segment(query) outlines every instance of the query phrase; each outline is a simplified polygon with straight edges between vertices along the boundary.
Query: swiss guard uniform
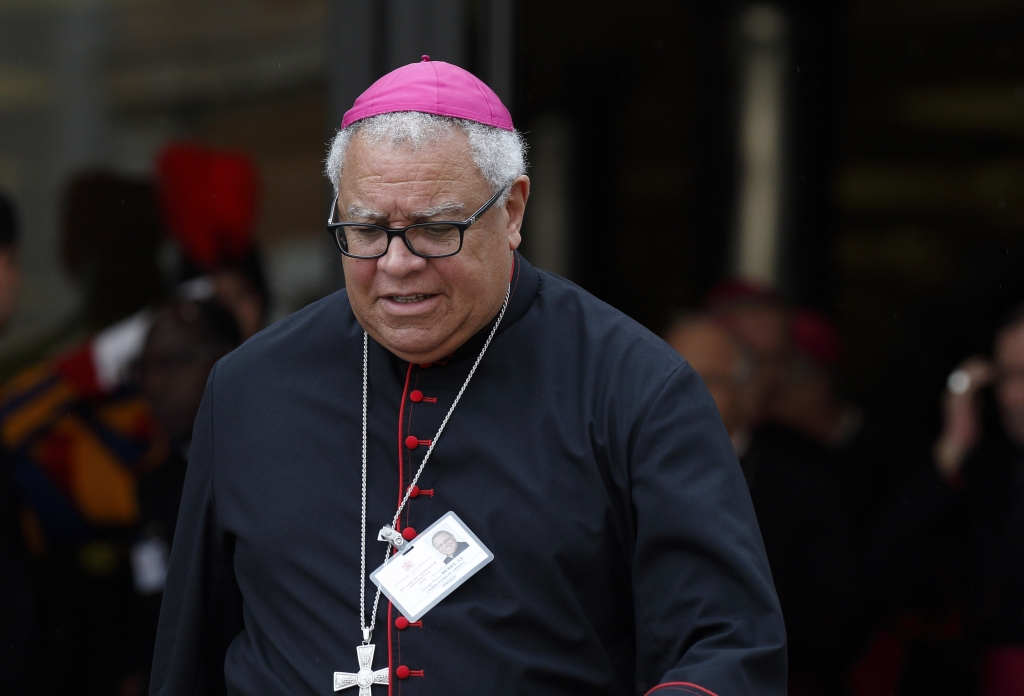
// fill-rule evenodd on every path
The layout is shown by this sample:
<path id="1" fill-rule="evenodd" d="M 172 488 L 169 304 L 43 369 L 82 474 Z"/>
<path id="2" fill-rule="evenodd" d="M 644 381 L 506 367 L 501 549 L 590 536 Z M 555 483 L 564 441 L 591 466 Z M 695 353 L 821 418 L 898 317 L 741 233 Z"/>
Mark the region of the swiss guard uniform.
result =
<path id="1" fill-rule="evenodd" d="M 381 678 L 358 693 L 419 694 L 629 695 L 656 692 L 699 696 L 785 693 L 786 654 L 782 619 L 745 482 L 714 403 L 698 376 L 668 344 L 563 278 L 537 270 L 515 253 L 508 304 L 496 333 L 394 527 L 408 540 L 452 510 L 494 558 L 414 623 L 383 597 L 377 611 L 372 668 Z M 330 694 L 341 672 L 354 679 L 360 635 L 360 585 L 375 589 L 360 571 L 360 535 L 367 539 L 366 574 L 383 562 L 386 552 L 375 531 L 390 523 L 494 324 L 487 326 L 447 358 L 432 364 L 409 364 L 368 339 L 366 516 L 360 517 L 363 333 L 344 289 L 269 327 L 220 362 L 211 374 L 196 426 L 161 618 L 153 676 L 153 694 Z"/>

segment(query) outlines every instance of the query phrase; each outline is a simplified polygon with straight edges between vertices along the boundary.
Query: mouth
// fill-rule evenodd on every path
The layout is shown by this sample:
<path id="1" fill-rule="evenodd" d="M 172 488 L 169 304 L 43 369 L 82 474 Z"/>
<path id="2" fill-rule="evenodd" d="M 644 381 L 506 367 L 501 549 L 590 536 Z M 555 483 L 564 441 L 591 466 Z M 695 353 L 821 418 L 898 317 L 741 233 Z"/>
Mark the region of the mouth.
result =
<path id="1" fill-rule="evenodd" d="M 385 297 L 390 300 L 396 302 L 405 304 L 419 302 L 434 296 L 429 294 L 415 294 L 413 295 L 390 295 Z"/>

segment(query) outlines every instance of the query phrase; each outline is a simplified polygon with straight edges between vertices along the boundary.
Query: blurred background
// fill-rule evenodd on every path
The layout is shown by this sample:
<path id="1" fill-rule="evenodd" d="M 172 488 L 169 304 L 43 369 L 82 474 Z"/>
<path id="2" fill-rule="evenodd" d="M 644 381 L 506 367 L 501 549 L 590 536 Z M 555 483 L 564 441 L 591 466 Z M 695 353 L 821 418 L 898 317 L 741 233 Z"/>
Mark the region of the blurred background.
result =
<path id="1" fill-rule="evenodd" d="M 566 276 L 661 335 L 727 278 L 775 291 L 774 301 L 815 311 L 832 323 L 842 347 L 834 372 L 838 390 L 888 433 L 889 452 L 928 452 L 943 426 L 939 402 L 951 370 L 972 353 L 988 351 L 1001 316 L 1024 297 L 1024 4 L 1007 0 L 865 0 L 745 2 L 460 0 L 0 0 L 0 188 L 16 209 L 22 293 L 0 340 L 0 377 L 9 381 L 40 362 L 62 359 L 89 337 L 165 298 L 176 283 L 214 270 L 189 243 L 188 225 L 176 217 L 169 153 L 180 147 L 228 158 L 251 170 L 237 227 L 247 249 L 231 261 L 239 269 L 257 256 L 263 323 L 274 321 L 343 286 L 340 259 L 324 229 L 331 189 L 321 172 L 327 144 L 355 97 L 381 75 L 424 54 L 465 67 L 493 87 L 529 141 L 533 187 L 521 251 L 537 266 Z M 849 661 L 871 646 L 871 627 Z M 894 466 L 902 472 L 917 463 L 898 455 Z"/>
<path id="2" fill-rule="evenodd" d="M 718 278 L 739 273 L 771 281 L 790 299 L 834 315 L 848 342 L 848 383 L 869 406 L 906 414 L 908 398 L 930 406 L 951 363 L 984 340 L 998 305 L 1020 297 L 1024 247 L 1024 8 L 1008 0 L 851 0 L 827 3 L 793 2 L 752 7 L 736 2 L 534 2 L 530 0 L 318 0 L 207 2 L 147 0 L 4 0 L 0 5 L 0 189 L 12 195 L 22 219 L 24 287 L 20 306 L 0 344 L 0 360 L 26 348 L 76 312 L 83 298 L 60 264 L 60 226 L 65 188 L 73 172 L 100 167 L 139 177 L 152 176 L 156 155 L 167 142 L 184 139 L 248 153 L 256 161 L 263 187 L 255 236 L 266 262 L 276 318 L 341 285 L 340 271 L 321 222 L 330 203 L 321 167 L 326 142 L 355 96 L 383 73 L 426 54 L 467 67 L 495 88 L 529 138 L 535 190 L 523 252 L 536 264 L 568 276 L 657 332 L 678 307 L 694 306 Z M 628 237 L 625 250 L 607 242 Z"/>

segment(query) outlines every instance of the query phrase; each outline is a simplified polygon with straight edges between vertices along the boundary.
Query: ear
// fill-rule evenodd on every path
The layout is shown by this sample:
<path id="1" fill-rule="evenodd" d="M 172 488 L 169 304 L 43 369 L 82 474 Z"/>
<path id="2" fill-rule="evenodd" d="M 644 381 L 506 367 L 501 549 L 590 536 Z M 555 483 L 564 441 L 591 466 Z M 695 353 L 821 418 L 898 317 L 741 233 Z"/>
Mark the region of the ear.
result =
<path id="1" fill-rule="evenodd" d="M 509 195 L 504 205 L 508 218 L 506 227 L 510 250 L 516 250 L 521 242 L 521 229 L 526 205 L 530 191 L 530 180 L 525 174 L 512 181 Z"/>

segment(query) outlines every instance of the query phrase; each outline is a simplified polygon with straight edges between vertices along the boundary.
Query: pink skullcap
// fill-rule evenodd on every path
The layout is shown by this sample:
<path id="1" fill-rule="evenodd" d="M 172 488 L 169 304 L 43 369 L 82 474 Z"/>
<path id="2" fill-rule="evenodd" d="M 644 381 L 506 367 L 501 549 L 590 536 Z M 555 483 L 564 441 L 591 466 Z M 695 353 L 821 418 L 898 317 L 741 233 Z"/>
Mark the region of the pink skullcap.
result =
<path id="1" fill-rule="evenodd" d="M 515 129 L 509 112 L 495 93 L 479 79 L 461 67 L 440 61 L 432 61 L 424 55 L 422 61 L 401 67 L 380 78 L 357 98 L 352 108 L 345 113 L 341 126 L 345 128 L 359 120 L 386 113 L 406 111 L 414 111 L 468 120 L 510 131 Z"/>

